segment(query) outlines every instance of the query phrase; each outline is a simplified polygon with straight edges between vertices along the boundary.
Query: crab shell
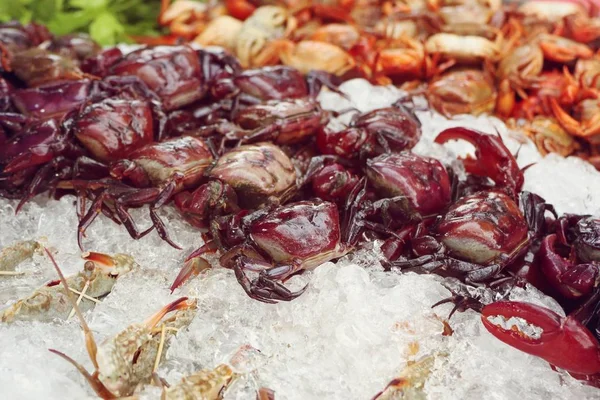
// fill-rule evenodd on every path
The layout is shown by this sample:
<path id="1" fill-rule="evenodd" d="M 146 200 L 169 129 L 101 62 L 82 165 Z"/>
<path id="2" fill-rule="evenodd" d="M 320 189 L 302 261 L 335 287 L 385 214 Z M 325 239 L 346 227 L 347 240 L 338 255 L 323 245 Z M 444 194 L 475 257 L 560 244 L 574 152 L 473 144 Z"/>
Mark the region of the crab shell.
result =
<path id="1" fill-rule="evenodd" d="M 101 253 L 89 252 L 84 254 L 83 258 L 87 260 L 82 271 L 75 275 L 67 278 L 68 285 L 71 289 L 81 292 L 87 286 L 85 293 L 88 297 L 98 298 L 110 293 L 115 283 L 117 277 L 132 270 L 138 266 L 131 256 L 124 254 L 118 254 L 110 256 Z M 58 282 L 54 281 L 36 290 L 31 296 L 18 301 L 0 313 L 0 321 L 7 323 L 18 321 L 50 321 L 56 318 L 65 319 L 71 310 L 71 304 L 68 299 L 65 289 Z M 83 297 L 80 307 L 84 311 L 90 309 L 94 304 Z"/>
<path id="2" fill-rule="evenodd" d="M 300 98 L 308 96 L 308 88 L 303 75 L 295 69 L 285 66 L 274 66 L 272 67 L 264 67 L 259 69 L 247 70 L 237 75 L 233 80 L 236 87 L 242 92 L 263 100 L 282 100 L 287 99 Z"/>
<path id="3" fill-rule="evenodd" d="M 410 214 L 430 215 L 441 211 L 450 203 L 451 197 L 450 179 L 444 166 L 436 159 L 420 156 L 407 152 L 395 154 L 384 154 L 367 161 L 366 174 L 370 182 L 381 197 L 390 198 L 400 196 L 406 197 L 404 211 Z"/>
<path id="4" fill-rule="evenodd" d="M 69 111 L 81 105 L 88 97 L 90 93 L 90 80 L 80 80 L 78 81 L 69 81 L 46 84 L 42 87 L 36 88 L 26 88 L 14 90 L 11 97 L 6 96 L 23 115 L 39 118 L 59 118 Z"/>
<path id="5" fill-rule="evenodd" d="M 199 59 L 195 51 L 189 46 L 158 46 L 139 49 L 128 54 L 110 68 L 110 74 L 122 76 L 133 75 L 138 77 L 162 99 L 164 108 L 168 111 L 182 107 L 202 98 L 206 92 Z"/>
<path id="6" fill-rule="evenodd" d="M 457 114 L 470 113 L 474 115 L 478 115 L 484 113 L 491 113 L 494 109 L 497 95 L 492 81 L 481 71 L 473 69 L 464 69 L 451 72 L 444 74 L 430 83 L 428 90 L 427 97 L 430 103 L 440 112 L 453 115 Z"/>
<path id="7" fill-rule="evenodd" d="M 301 260 L 304 269 L 310 269 L 330 260 L 346 254 L 349 250 L 341 241 L 341 234 L 338 208 L 334 203 L 319 201 L 302 201 L 279 208 L 253 224 L 250 230 L 250 235 L 255 244 L 272 258 L 277 264 L 297 260 Z"/>
<path id="8" fill-rule="evenodd" d="M 112 393 L 119 397 L 130 395 L 139 382 L 134 382 L 134 358 L 141 347 L 152 339 L 151 330 L 146 326 L 142 324 L 133 324 L 117 335 L 114 339 L 110 339 L 98 346 L 96 357 L 99 372 L 98 377 L 104 386 Z"/>
<path id="9" fill-rule="evenodd" d="M 222 156 L 208 174 L 209 178 L 218 179 L 233 187 L 237 194 L 241 206 L 251 208 L 258 207 L 271 200 L 283 201 L 295 189 L 296 179 L 296 171 L 289 157 L 278 147 L 270 143 L 260 143 L 237 147 Z"/>
<path id="10" fill-rule="evenodd" d="M 180 382 L 164 389 L 161 400 L 192 400 L 196 399 L 211 400 L 221 399 L 221 393 L 228 385 L 235 376 L 231 368 L 226 365 L 219 365 L 214 370 L 204 369 L 182 378 Z"/>
<path id="11" fill-rule="evenodd" d="M 468 63 L 488 59 L 495 59 L 499 53 L 499 48 L 497 44 L 485 38 L 476 36 L 463 36 L 447 33 L 440 33 L 430 36 L 425 43 L 425 50 L 431 54 L 439 54 L 449 58 L 454 59 L 460 62 Z"/>
<path id="12" fill-rule="evenodd" d="M 183 173 L 184 177 L 183 181 L 178 185 L 177 192 L 184 188 L 189 188 L 197 186 L 203 177 L 206 169 L 210 166 L 213 161 L 213 156 L 205 142 L 200 139 L 189 136 L 184 136 L 163 141 L 163 142 L 150 144 L 139 149 L 130 154 L 129 159 L 142 168 L 148 176 L 152 184 L 156 187 L 167 181 L 177 172 Z"/>
<path id="13" fill-rule="evenodd" d="M 293 144 L 301 141 L 312 135 L 322 126 L 328 116 L 321 108 L 317 102 L 305 99 L 294 99 L 282 101 L 268 101 L 264 103 L 248 107 L 238 112 L 234 120 L 241 128 L 251 130 L 267 126 L 278 122 L 282 124 L 282 128 L 274 141 L 279 144 Z"/>
<path id="14" fill-rule="evenodd" d="M 100 102 L 89 105 L 79 114 L 73 124 L 73 130 L 75 135 L 84 146 L 98 159 L 105 162 L 118 160 L 127 157 L 132 151 L 150 143 L 154 140 L 153 115 L 149 102 L 138 100 L 124 100 L 109 98 Z"/>
<path id="15" fill-rule="evenodd" d="M 49 52 L 40 48 L 34 47 L 16 54 L 11 64 L 12 69 L 17 77 L 26 83 L 28 87 L 33 87 L 52 82 L 64 80 L 77 80 L 81 79 L 85 76 L 73 60 Z"/>
<path id="16" fill-rule="evenodd" d="M 507 195 L 501 192 L 487 191 L 463 197 L 452 205 L 441 221 L 437 228 L 437 233 L 445 246 L 450 250 L 452 254 L 464 260 L 480 264 L 486 264 L 492 262 L 502 254 L 513 254 L 528 238 L 528 229 L 526 221 L 517 204 Z"/>

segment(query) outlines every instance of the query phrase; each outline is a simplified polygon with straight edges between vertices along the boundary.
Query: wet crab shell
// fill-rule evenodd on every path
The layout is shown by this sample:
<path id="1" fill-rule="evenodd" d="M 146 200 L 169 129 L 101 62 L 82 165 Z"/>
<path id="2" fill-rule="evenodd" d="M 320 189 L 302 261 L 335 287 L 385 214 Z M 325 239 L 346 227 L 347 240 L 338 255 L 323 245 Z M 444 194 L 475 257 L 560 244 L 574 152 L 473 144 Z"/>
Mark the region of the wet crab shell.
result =
<path id="1" fill-rule="evenodd" d="M 427 96 L 430 103 L 440 112 L 454 115 L 457 114 L 470 113 L 474 115 L 493 112 L 497 96 L 494 86 L 493 81 L 485 76 L 484 72 L 473 69 L 464 69 L 447 73 L 432 81 L 429 85 Z"/>
<path id="2" fill-rule="evenodd" d="M 388 107 L 375 110 L 362 115 L 353 122 L 351 126 L 365 129 L 372 133 L 378 133 L 389 134 L 387 137 L 391 151 L 399 151 L 411 149 L 417 144 L 421 136 L 421 125 L 419 120 L 409 111 L 403 107 Z"/>
<path id="3" fill-rule="evenodd" d="M 48 50 L 59 55 L 80 61 L 96 55 L 101 52 L 102 47 L 95 42 L 91 37 L 85 34 L 77 33 L 53 38 L 52 40 L 41 45 Z"/>
<path id="4" fill-rule="evenodd" d="M 293 99 L 295 100 L 276 101 L 268 101 L 262 104 L 251 106 L 239 112 L 235 118 L 235 122 L 244 129 L 256 129 L 280 122 L 283 126 L 275 141 L 276 143 L 285 144 L 293 144 L 302 141 L 308 136 L 314 134 L 316 130 L 320 128 L 327 117 L 317 102 L 305 99 Z"/>
<path id="5" fill-rule="evenodd" d="M 141 324 L 134 324 L 118 334 L 113 340 L 108 340 L 98 346 L 96 357 L 99 373 L 98 378 L 109 391 L 119 397 L 128 396 L 132 391 L 131 382 L 134 375 L 134 360 L 139 349 L 146 343 L 150 341 L 152 337 L 148 328 Z"/>
<path id="6" fill-rule="evenodd" d="M 296 181 L 296 174 L 294 166 L 288 156 L 278 147 L 270 143 L 259 143 L 255 144 L 240 146 L 222 156 L 208 174 L 209 177 L 223 181 L 235 189 L 240 206 L 250 208 L 258 207 L 269 201 L 282 201 L 294 190 Z"/>
<path id="7" fill-rule="evenodd" d="M 213 370 L 206 369 L 199 371 L 181 379 L 181 381 L 171 387 L 164 389 L 161 400 L 203 399 L 209 400 L 221 398 L 221 394 L 223 390 L 235 377 L 233 370 L 227 365 L 220 365 Z"/>
<path id="8" fill-rule="evenodd" d="M 153 116 L 150 104 L 146 101 L 113 99 L 109 98 L 101 102 L 88 105 L 77 117 L 72 126 L 74 134 L 81 143 L 100 161 L 113 161 L 127 157 L 132 151 L 150 143 L 154 140 Z"/>
<path id="9" fill-rule="evenodd" d="M 169 111 L 189 104 L 204 97 L 206 90 L 203 80 L 199 58 L 194 50 L 189 46 L 158 46 L 140 49 L 128 54 L 110 68 L 110 73 L 114 75 L 136 75 L 152 90 L 161 98 L 165 109 Z"/>
<path id="10" fill-rule="evenodd" d="M 269 100 L 273 99 L 278 100 L 297 98 L 308 96 L 308 89 L 304 78 L 300 72 L 292 68 L 285 66 L 275 66 L 243 71 L 233 79 L 234 83 L 242 92 L 263 100 Z"/>
<path id="11" fill-rule="evenodd" d="M 38 47 L 34 47 L 16 54 L 11 62 L 11 66 L 16 76 L 27 84 L 27 86 L 32 87 L 63 80 L 77 80 L 84 77 L 83 73 L 72 59 L 66 58 L 56 54 L 51 53 Z"/>
<path id="12" fill-rule="evenodd" d="M 278 209 L 253 224 L 250 230 L 250 235 L 255 244 L 265 252 L 276 262 L 280 263 L 295 260 L 302 260 L 304 269 L 314 268 L 322 263 L 341 256 L 346 252 L 345 247 L 341 242 L 341 235 L 338 208 L 334 203 L 319 201 L 302 201 Z"/>
<path id="13" fill-rule="evenodd" d="M 177 192 L 183 188 L 191 188 L 196 186 L 200 182 L 204 175 L 205 170 L 210 166 L 213 161 L 213 157 L 211 152 L 205 142 L 197 138 L 187 136 L 185 137 L 175 138 L 158 143 L 154 143 L 143 147 L 130 154 L 129 158 L 144 169 L 153 185 L 157 187 L 161 184 L 166 182 L 177 172 L 183 173 L 184 177 L 183 181 L 178 185 Z"/>
<path id="14" fill-rule="evenodd" d="M 27 48 L 40 45 L 43 42 L 52 39 L 52 35 L 46 27 L 33 23 L 27 25 L 23 25 L 15 21 L 0 24 L 0 42 L 9 49 L 13 51 L 23 50 Z"/>
<path id="15" fill-rule="evenodd" d="M 34 88 L 27 88 L 14 90 L 10 98 L 15 107 L 24 115 L 42 119 L 47 118 L 59 118 L 69 111 L 82 104 L 88 97 L 90 93 L 90 80 L 80 80 L 47 84 L 42 87 Z"/>
<path id="16" fill-rule="evenodd" d="M 528 236 L 528 229 L 526 221 L 517 204 L 507 195 L 501 192 L 489 191 L 477 193 L 464 197 L 452 205 L 441 221 L 436 230 L 440 239 L 452 254 L 464 260 L 480 264 L 486 264 L 494 261 L 502 254 L 511 254 L 519 249 L 520 245 L 526 241 Z"/>
<path id="17" fill-rule="evenodd" d="M 405 196 L 407 200 L 404 211 L 410 214 L 418 213 L 424 215 L 428 215 L 441 211 L 449 204 L 451 197 L 450 179 L 445 168 L 438 160 L 427 157 L 423 157 L 407 152 L 395 154 L 384 154 L 375 158 L 367 160 L 365 172 L 370 182 L 380 196 L 388 198 L 400 196 Z"/>

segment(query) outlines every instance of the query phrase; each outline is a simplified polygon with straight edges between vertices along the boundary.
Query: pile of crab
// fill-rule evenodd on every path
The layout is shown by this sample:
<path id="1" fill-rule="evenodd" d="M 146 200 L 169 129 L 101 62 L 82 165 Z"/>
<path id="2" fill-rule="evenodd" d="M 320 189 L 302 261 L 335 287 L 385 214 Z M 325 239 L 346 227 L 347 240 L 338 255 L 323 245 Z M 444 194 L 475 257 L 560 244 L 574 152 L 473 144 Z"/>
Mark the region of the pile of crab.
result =
<path id="1" fill-rule="evenodd" d="M 171 290 L 175 290 L 211 266 L 205 254 L 218 253 L 220 266 L 231 269 L 248 296 L 267 303 L 295 300 L 306 288 L 292 292 L 284 283 L 291 277 L 380 240 L 387 267 L 392 273 L 407 271 L 437 274 L 461 283 L 446 302 L 455 302 L 457 311 L 469 308 L 481 311 L 483 325 L 499 339 L 595 385 L 600 385 L 599 306 L 600 220 L 585 215 L 556 215 L 552 206 L 533 193 L 522 191 L 525 175 L 499 136 L 459 127 L 442 131 L 434 141 L 466 140 L 475 147 L 475 156 L 462 159 L 461 168 L 410 152 L 421 138 L 421 125 L 414 112 L 419 108 L 405 95 L 390 106 L 361 114 L 352 109 L 335 112 L 323 110 L 315 97 L 321 90 L 339 92 L 336 77 L 324 71 L 310 71 L 305 75 L 290 66 L 278 66 L 244 70 L 236 58 L 220 50 L 196 49 L 187 45 L 145 47 L 126 53 L 117 48 L 102 49 L 85 36 L 54 37 L 39 25 L 0 24 L 3 59 L 0 82 L 0 196 L 21 199 L 17 210 L 33 197 L 46 191 L 56 197 L 72 195 L 79 218 L 76 236 L 83 251 L 86 230 L 101 213 L 124 227 L 135 240 L 155 230 L 168 245 L 178 248 L 160 214 L 161 208 L 172 204 L 204 240 L 203 246 L 189 254 Z M 101 353 L 87 331 L 88 350 L 98 373 L 91 375 L 78 366 L 100 396 L 108 399 L 129 394 L 133 385 L 123 386 L 122 377 L 136 377 L 140 357 L 154 358 L 169 334 L 168 324 L 158 325 L 166 313 L 194 308 L 184 299 L 171 304 L 145 324 L 132 327 L 119 338 L 131 345 L 123 356 Z M 41 314 L 60 306 L 63 310 L 72 291 L 80 295 L 79 302 L 108 293 L 118 271 L 97 266 L 119 262 L 91 252 L 84 272 L 59 286 L 55 281 L 32 295 L 37 300 L 18 302 L 2 314 L 3 323 L 30 316 L 31 302 Z M 512 288 L 529 283 L 556 299 L 568 314 L 567 318 L 547 309 L 526 303 L 503 301 L 485 304 L 469 295 L 468 286 L 485 286 L 505 298 Z M 23 253 L 36 251 L 35 244 L 7 250 L 1 266 L 9 276 Z M 128 210 L 145 207 L 153 225 L 140 229 Z M 111 357 L 134 361 L 127 371 L 104 371 Z M 328 124 L 334 116 L 354 112 L 350 124 L 341 128 Z M 228 369 L 219 380 L 221 387 L 232 378 Z M 151 351 L 139 353 L 142 344 L 152 341 Z M 533 337 L 527 325 L 539 328 Z M 40 307 L 40 298 L 51 304 Z"/>
<path id="2" fill-rule="evenodd" d="M 425 94 L 432 107 L 445 115 L 493 113 L 526 131 L 537 145 L 540 153 L 555 152 L 564 156 L 576 154 L 600 167 L 598 141 L 600 126 L 597 120 L 600 61 L 597 55 L 600 26 L 597 0 L 535 0 L 520 3 L 484 0 L 425 0 L 397 1 L 357 0 L 286 0 L 282 1 L 228 0 L 202 3 L 188 0 L 165 1 L 158 22 L 170 28 L 171 36 L 160 39 L 169 43 L 179 37 L 201 45 L 216 45 L 227 49 L 238 57 L 244 69 L 282 63 L 302 71 L 323 70 L 342 77 L 363 77 L 380 84 L 393 83 Z"/>

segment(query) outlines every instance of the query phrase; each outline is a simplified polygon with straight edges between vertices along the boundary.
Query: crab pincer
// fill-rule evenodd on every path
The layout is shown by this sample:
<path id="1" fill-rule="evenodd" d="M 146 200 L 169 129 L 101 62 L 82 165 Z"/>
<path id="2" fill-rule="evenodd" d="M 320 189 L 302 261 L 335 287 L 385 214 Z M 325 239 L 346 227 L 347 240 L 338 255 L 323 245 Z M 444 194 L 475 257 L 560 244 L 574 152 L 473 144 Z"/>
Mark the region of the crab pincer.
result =
<path id="1" fill-rule="evenodd" d="M 485 306 L 482 310 L 482 322 L 486 329 L 497 338 L 505 343 L 526 353 L 540 357 L 555 366 L 574 374 L 592 375 L 600 373 L 600 345 L 592 333 L 573 315 L 564 317 L 544 307 L 524 302 L 500 301 Z M 513 317 L 524 320 L 529 324 L 542 329 L 541 334 L 533 336 L 525 332 L 516 326 L 504 327 L 493 322 L 489 317 L 501 317 L 506 321 Z"/>
<path id="2" fill-rule="evenodd" d="M 457 140 L 462 139 L 472 144 L 475 148 L 475 158 L 469 155 L 462 160 L 467 172 L 471 174 L 484 177 L 490 177 L 498 187 L 505 189 L 514 197 L 520 192 L 524 182 L 523 172 L 519 167 L 515 158 L 505 145 L 499 136 L 487 134 L 476 130 L 460 127 L 455 127 L 444 130 L 436 137 L 435 142 L 439 144 L 445 143 L 451 140 Z"/>
<path id="3" fill-rule="evenodd" d="M 562 296 L 568 299 L 578 299 L 591 293 L 596 285 L 600 271 L 598 264 L 594 262 L 577 264 L 568 259 L 563 258 L 557 251 L 556 246 L 558 238 L 556 234 L 552 234 L 545 237 L 542 241 L 538 256 L 540 263 L 540 267 L 545 276 L 554 288 L 559 291 Z"/>

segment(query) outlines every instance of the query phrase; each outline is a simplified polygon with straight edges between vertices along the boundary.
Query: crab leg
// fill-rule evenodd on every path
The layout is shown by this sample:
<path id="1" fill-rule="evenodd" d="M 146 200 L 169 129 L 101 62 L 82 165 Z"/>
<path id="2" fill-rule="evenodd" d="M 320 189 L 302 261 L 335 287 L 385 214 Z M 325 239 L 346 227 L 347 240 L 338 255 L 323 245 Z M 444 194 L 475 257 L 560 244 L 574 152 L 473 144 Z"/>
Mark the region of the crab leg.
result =
<path id="1" fill-rule="evenodd" d="M 508 301 L 502 301 L 486 305 L 482 310 L 482 322 L 486 329 L 497 338 L 507 344 L 529 354 L 540 357 L 557 367 L 564 369 L 571 373 L 590 375 L 600 373 L 600 344 L 591 332 L 573 316 L 564 317 L 546 308 L 529 303 Z M 523 319 L 529 324 L 542 329 L 542 333 L 537 337 L 533 337 L 524 332 L 518 326 L 503 327 L 493 322 L 489 317 L 501 317 L 508 321 L 511 317 Z"/>

